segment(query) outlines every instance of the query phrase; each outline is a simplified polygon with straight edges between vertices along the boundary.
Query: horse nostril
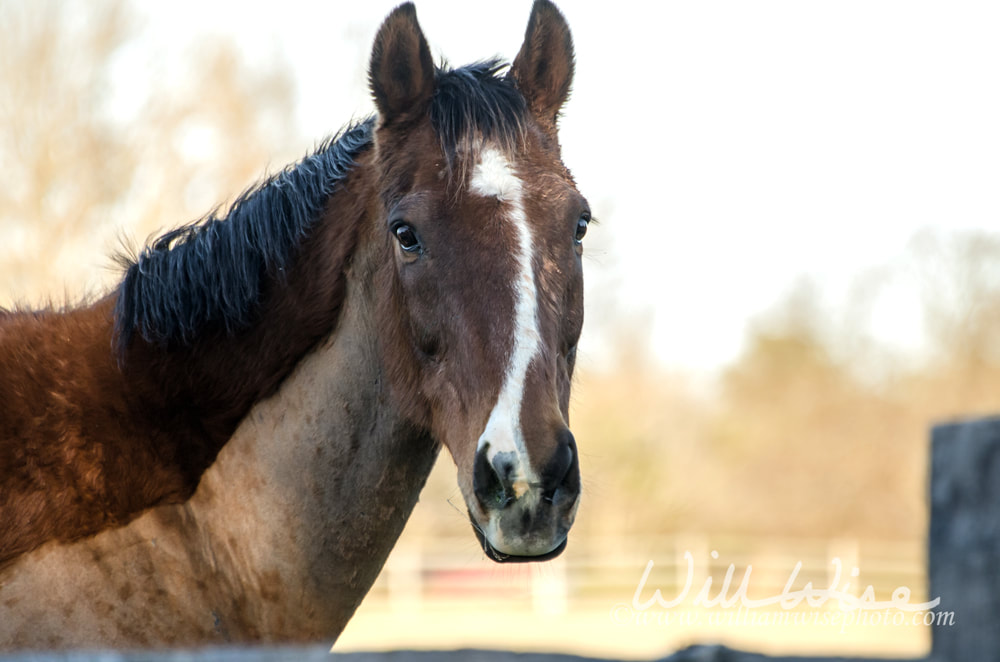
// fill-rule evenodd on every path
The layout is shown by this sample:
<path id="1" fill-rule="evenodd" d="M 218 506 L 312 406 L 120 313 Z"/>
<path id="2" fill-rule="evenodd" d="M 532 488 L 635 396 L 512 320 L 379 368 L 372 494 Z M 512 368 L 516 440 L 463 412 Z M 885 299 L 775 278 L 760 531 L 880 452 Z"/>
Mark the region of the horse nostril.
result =
<path id="1" fill-rule="evenodd" d="M 501 478 L 487 456 L 486 447 L 477 452 L 474 465 L 473 480 L 473 490 L 482 507 L 487 510 L 503 509 L 514 500 L 508 487 L 509 481 Z M 506 473 L 510 473 L 509 467 Z"/>
<path id="2" fill-rule="evenodd" d="M 545 502 L 552 504 L 555 500 L 558 492 L 570 497 L 575 497 L 579 492 L 580 478 L 575 439 L 568 429 L 563 428 L 558 434 L 557 447 L 542 475 L 544 489 L 542 497 Z"/>

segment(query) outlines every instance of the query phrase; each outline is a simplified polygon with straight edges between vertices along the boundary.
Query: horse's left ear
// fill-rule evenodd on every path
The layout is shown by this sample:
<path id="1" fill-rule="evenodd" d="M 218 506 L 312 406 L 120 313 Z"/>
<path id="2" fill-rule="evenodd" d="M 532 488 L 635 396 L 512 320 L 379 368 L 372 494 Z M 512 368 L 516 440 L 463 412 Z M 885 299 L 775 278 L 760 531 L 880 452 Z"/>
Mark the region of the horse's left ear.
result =
<path id="1" fill-rule="evenodd" d="M 527 101 L 531 110 L 539 121 L 554 128 L 559 112 L 569 95 L 574 71 L 574 53 L 572 39 L 567 22 L 556 6 L 548 0 L 535 0 L 529 20 L 524 42 L 512 66 L 509 74 Z"/>
<path id="2" fill-rule="evenodd" d="M 434 91 L 435 83 L 435 70 L 427 42 L 418 23 L 415 8 L 410 1 L 399 6 L 385 19 L 376 36 L 369 67 L 369 83 L 383 125 L 402 118 L 412 117 L 423 113 Z"/>

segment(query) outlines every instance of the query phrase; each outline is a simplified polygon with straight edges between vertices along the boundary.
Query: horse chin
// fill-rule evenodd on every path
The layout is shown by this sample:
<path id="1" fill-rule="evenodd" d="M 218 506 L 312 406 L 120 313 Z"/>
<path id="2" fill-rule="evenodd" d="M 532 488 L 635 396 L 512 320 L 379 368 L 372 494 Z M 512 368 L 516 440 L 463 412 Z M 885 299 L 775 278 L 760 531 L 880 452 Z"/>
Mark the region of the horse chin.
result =
<path id="1" fill-rule="evenodd" d="M 470 520 L 472 523 L 472 529 L 484 552 L 488 558 L 497 563 L 516 563 L 541 562 L 553 559 L 560 555 L 566 548 L 568 541 L 568 537 L 564 537 L 553 549 L 543 554 L 527 556 L 506 554 L 499 551 L 492 545 L 470 514 Z"/>

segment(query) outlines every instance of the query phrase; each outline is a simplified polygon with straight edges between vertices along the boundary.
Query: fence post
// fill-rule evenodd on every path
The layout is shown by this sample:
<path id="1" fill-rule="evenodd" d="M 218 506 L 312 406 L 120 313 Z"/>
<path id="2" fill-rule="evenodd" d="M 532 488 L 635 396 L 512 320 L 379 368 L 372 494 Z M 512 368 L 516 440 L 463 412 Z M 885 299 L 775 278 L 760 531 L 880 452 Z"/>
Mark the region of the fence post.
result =
<path id="1" fill-rule="evenodd" d="M 981 420 L 936 426 L 932 433 L 930 500 L 931 504 L 929 547 L 929 598 L 940 597 L 941 601 L 935 611 L 939 613 L 954 612 L 953 624 L 935 623 L 933 630 L 932 661 L 993 660 L 1000 650 L 1000 524 L 1000 417 Z"/>

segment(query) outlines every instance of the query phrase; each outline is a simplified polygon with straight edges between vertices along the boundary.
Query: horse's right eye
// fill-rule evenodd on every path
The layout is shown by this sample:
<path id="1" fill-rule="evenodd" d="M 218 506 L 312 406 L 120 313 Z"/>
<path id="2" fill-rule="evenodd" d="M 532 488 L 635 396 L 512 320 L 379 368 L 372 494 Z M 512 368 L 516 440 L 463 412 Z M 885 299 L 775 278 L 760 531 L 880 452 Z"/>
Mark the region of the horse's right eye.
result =
<path id="1" fill-rule="evenodd" d="M 407 252 L 418 252 L 421 247 L 420 241 L 414 229 L 410 226 L 406 224 L 399 224 L 393 229 L 394 234 L 402 249 Z"/>

